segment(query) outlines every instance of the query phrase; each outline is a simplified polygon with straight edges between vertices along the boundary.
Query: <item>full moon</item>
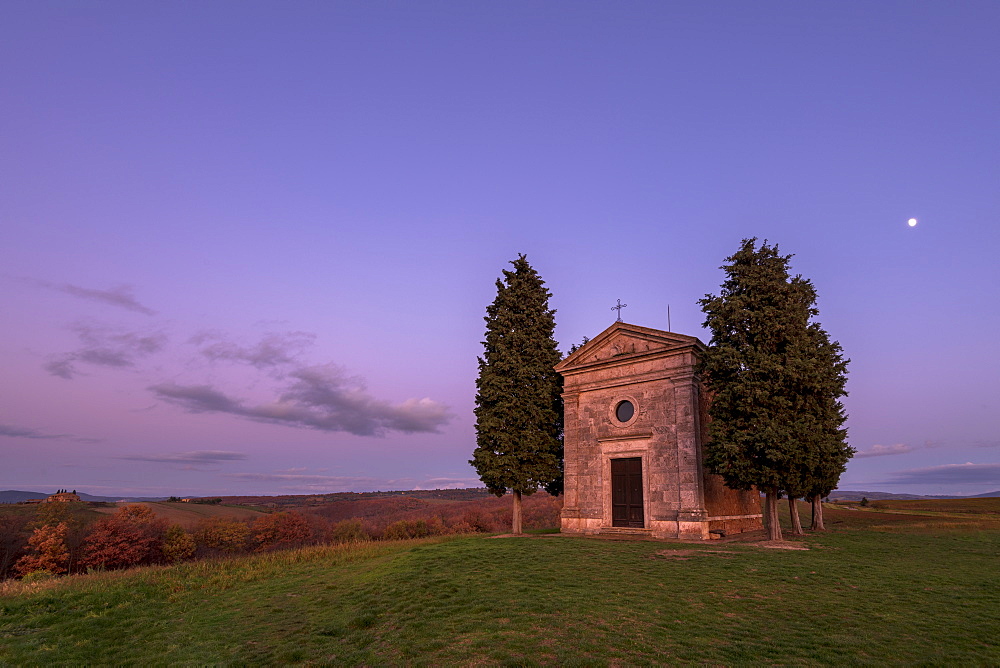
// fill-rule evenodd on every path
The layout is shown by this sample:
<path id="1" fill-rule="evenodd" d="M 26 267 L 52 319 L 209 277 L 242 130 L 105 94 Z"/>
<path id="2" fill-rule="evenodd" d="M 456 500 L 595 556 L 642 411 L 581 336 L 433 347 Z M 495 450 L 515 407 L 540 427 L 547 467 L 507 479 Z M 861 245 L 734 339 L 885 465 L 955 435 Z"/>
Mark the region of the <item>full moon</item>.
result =
<path id="1" fill-rule="evenodd" d="M 910 227 L 914 227 L 918 224 L 916 223 L 918 222 L 916 218 L 912 218 L 908 219 L 907 223 Z"/>

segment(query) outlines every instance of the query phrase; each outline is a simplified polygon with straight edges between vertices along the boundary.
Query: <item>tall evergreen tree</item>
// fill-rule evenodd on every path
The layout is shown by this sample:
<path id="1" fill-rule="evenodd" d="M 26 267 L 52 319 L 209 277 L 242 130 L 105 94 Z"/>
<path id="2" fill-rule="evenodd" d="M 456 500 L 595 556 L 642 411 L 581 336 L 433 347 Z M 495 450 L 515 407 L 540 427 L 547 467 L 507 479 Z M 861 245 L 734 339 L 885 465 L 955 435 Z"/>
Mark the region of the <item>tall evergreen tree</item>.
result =
<path id="1" fill-rule="evenodd" d="M 792 499 L 832 490 L 853 450 L 846 444 L 845 415 L 839 398 L 845 394 L 846 366 L 839 344 L 831 341 L 820 325 L 809 320 L 817 315 L 815 290 L 810 280 L 788 274 L 791 255 L 780 256 L 777 246 L 760 245 L 755 238 L 743 240 L 740 248 L 721 268 L 728 274 L 719 296 L 709 295 L 700 300 L 712 338 L 701 369 L 711 394 L 709 440 L 705 447 L 705 464 L 734 489 L 758 488 L 766 494 L 765 516 L 769 539 L 780 540 L 781 531 L 777 516 L 777 499 L 784 493 Z"/>
<path id="2" fill-rule="evenodd" d="M 563 481 L 563 433 L 562 378 L 553 368 L 562 358 L 554 338 L 554 311 L 547 306 L 550 295 L 539 275 L 522 254 L 512 263 L 513 271 L 503 270 L 503 280 L 497 279 L 497 297 L 487 309 L 485 351 L 479 362 L 476 402 L 477 446 L 470 461 L 489 490 L 499 497 L 511 490 L 514 500 L 512 533 L 521 533 L 521 495 L 530 495 L 541 487 L 554 494 L 561 493 Z"/>
<path id="3" fill-rule="evenodd" d="M 815 323 L 811 328 L 816 342 L 817 354 L 821 361 L 817 367 L 827 372 L 820 380 L 823 391 L 817 394 L 817 411 L 821 416 L 820 429 L 814 432 L 815 442 L 814 447 L 818 453 L 809 486 L 805 491 L 805 497 L 810 501 L 812 509 L 811 530 L 824 530 L 822 499 L 830 494 L 837 487 L 839 480 L 855 450 L 847 444 L 847 430 L 842 426 L 847 417 L 840 396 L 846 396 L 846 369 L 848 361 L 843 358 L 840 343 L 830 340 L 826 332 Z"/>

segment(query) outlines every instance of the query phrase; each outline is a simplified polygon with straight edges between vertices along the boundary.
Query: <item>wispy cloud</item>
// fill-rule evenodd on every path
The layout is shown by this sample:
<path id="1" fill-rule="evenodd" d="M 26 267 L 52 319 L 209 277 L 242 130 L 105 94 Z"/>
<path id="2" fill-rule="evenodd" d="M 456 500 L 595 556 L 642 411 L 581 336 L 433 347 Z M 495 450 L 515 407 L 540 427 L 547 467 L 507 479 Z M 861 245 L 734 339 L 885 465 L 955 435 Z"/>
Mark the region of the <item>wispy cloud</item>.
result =
<path id="1" fill-rule="evenodd" d="M 860 450 L 853 456 L 856 458 L 862 458 L 897 455 L 904 454 L 914 451 L 914 447 L 901 443 L 892 445 L 883 445 L 875 444 L 868 450 Z"/>
<path id="2" fill-rule="evenodd" d="M 256 483 L 278 483 L 281 489 L 290 492 L 323 493 L 362 491 L 377 489 L 390 490 L 411 488 L 413 480 L 409 479 L 399 479 L 393 480 L 359 476 L 334 476 L 311 474 L 266 473 L 232 473 L 223 475 L 228 478 Z"/>
<path id="3" fill-rule="evenodd" d="M 1000 485 L 1000 463 L 990 463 L 984 464 L 967 463 L 963 464 L 952 464 L 900 471 L 890 479 L 881 484 L 919 485 L 924 484 L 996 484 Z"/>
<path id="4" fill-rule="evenodd" d="M 223 413 L 261 422 L 329 432 L 345 432 L 362 436 L 383 435 L 389 432 L 414 433 L 436 433 L 453 418 L 446 405 L 428 398 L 411 398 L 398 404 L 379 399 L 366 392 L 363 379 L 348 375 L 336 364 L 308 365 L 301 360 L 315 341 L 316 334 L 300 331 L 265 333 L 258 341 L 247 344 L 219 331 L 203 331 L 187 340 L 198 348 L 198 360 L 187 367 L 196 373 L 205 367 L 204 360 L 242 364 L 266 373 L 278 386 L 272 385 L 274 399 L 263 403 L 252 403 L 238 397 L 216 382 L 162 382 L 147 387 L 156 397 L 193 413 Z M 77 349 L 49 357 L 44 367 L 50 374 L 72 380 L 90 367 L 121 369 L 140 367 L 140 362 L 164 349 L 169 341 L 163 331 L 137 331 L 87 323 L 75 323 L 71 328 L 80 340 Z"/>
<path id="5" fill-rule="evenodd" d="M 351 484 L 360 483 L 367 484 L 378 481 L 379 479 L 368 477 L 334 476 L 313 474 L 293 473 L 226 473 L 225 476 L 230 478 L 260 482 L 288 482 L 322 484 Z M 397 481 L 384 481 L 388 483 Z"/>
<path id="6" fill-rule="evenodd" d="M 0 424 L 0 436 L 35 439 L 57 439 L 67 437 L 63 434 L 46 434 L 33 429 Z"/>
<path id="7" fill-rule="evenodd" d="M 250 406 L 208 385 L 185 386 L 174 384 L 159 384 L 148 388 L 158 397 L 192 412 L 220 412 L 268 423 L 333 432 L 342 431 L 361 436 L 382 435 L 390 431 L 409 433 L 437 431 L 453 417 L 445 405 L 430 399 L 409 399 L 398 405 L 374 398 L 366 392 L 358 379 L 346 377 L 341 369 L 332 364 L 298 369 L 288 374 L 290 384 L 275 402 Z"/>
<path id="8" fill-rule="evenodd" d="M 80 373 L 78 366 L 80 363 L 113 368 L 124 368 L 134 366 L 137 360 L 153 354 L 161 350 L 167 344 L 167 336 L 161 332 L 138 332 L 122 330 L 82 323 L 76 323 L 70 327 L 78 335 L 81 345 L 77 350 L 53 356 L 43 367 L 52 374 L 67 379 L 71 379 Z"/>
<path id="9" fill-rule="evenodd" d="M 154 315 L 155 311 L 139 302 L 133 291 L 133 286 L 126 284 L 121 284 L 105 290 L 84 287 L 68 283 L 54 283 L 39 279 L 23 277 L 10 277 L 29 284 L 63 293 L 82 299 L 105 304 L 148 315 Z"/>
<path id="10" fill-rule="evenodd" d="M 52 287 L 63 292 L 84 299 L 103 303 L 152 316 L 156 312 L 142 304 L 134 297 L 132 285 L 121 285 L 105 290 L 86 288 L 70 284 L 63 284 Z"/>
<path id="11" fill-rule="evenodd" d="M 72 441 L 89 444 L 101 443 L 103 440 L 96 438 L 82 437 L 69 434 L 50 434 L 34 429 L 0 424 L 0 437 L 23 438 L 44 440 L 53 439 L 59 439 Z"/>
<path id="12" fill-rule="evenodd" d="M 67 354 L 51 357 L 49 361 L 43 364 L 43 368 L 51 374 L 66 379 L 71 379 L 77 374 L 77 370 L 73 363 L 74 359 L 72 355 Z"/>
<path id="13" fill-rule="evenodd" d="M 280 483 L 282 489 L 288 491 L 321 492 L 327 493 L 345 491 L 357 491 L 377 489 L 386 490 L 406 490 L 459 489 L 482 486 L 481 482 L 474 478 L 428 478 L 421 480 L 410 478 L 400 478 L 392 479 L 357 476 L 336 476 L 279 472 L 277 473 L 235 473 L 223 474 L 225 477 L 257 483 Z"/>
<path id="14" fill-rule="evenodd" d="M 231 341 L 219 332 L 203 332 L 193 337 L 190 342 L 201 347 L 199 351 L 203 356 L 213 361 L 226 361 L 247 363 L 259 369 L 291 364 L 307 349 L 315 343 L 316 335 L 311 333 L 295 331 L 283 333 L 266 333 L 257 344 L 243 346 Z"/>
<path id="15" fill-rule="evenodd" d="M 149 455 L 133 455 L 120 457 L 120 459 L 136 461 L 144 461 L 177 464 L 188 464 L 192 465 L 207 464 L 215 464 L 228 461 L 238 461 L 247 459 L 246 454 L 230 451 L 205 450 Z"/>
<path id="16" fill-rule="evenodd" d="M 478 487 L 482 487 L 483 484 L 479 478 L 430 478 L 414 486 L 413 489 L 418 490 L 451 489 L 462 489 Z"/>

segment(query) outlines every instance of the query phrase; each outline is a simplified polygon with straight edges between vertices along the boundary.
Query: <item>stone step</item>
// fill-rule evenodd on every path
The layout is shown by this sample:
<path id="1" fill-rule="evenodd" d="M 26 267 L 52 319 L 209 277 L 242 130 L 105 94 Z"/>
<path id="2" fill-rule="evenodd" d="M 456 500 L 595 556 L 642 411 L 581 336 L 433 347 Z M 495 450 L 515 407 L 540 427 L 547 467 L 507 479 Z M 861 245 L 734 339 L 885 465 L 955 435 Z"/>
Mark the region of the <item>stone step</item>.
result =
<path id="1" fill-rule="evenodd" d="M 602 535 L 641 536 L 652 536 L 652 529 L 645 528 L 625 527 L 604 527 L 598 532 Z"/>

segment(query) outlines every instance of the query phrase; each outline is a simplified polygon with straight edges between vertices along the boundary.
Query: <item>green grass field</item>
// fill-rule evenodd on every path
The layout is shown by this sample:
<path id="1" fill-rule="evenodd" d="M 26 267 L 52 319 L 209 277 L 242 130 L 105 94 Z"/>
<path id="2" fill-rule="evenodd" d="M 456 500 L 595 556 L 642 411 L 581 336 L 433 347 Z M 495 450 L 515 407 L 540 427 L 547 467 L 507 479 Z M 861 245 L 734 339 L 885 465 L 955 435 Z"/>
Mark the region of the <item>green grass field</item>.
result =
<path id="1" fill-rule="evenodd" d="M 589 664 L 846 665 L 1000 665 L 1000 518 L 963 520 L 829 509 L 830 531 L 801 541 L 809 550 L 774 550 L 742 542 L 695 543 L 623 541 L 540 535 L 526 539 L 467 537 L 312 548 L 221 562 L 202 562 L 25 584 L 11 581 L 0 588 L 0 665 L 99 664 L 106 665 L 225 664 Z"/>

